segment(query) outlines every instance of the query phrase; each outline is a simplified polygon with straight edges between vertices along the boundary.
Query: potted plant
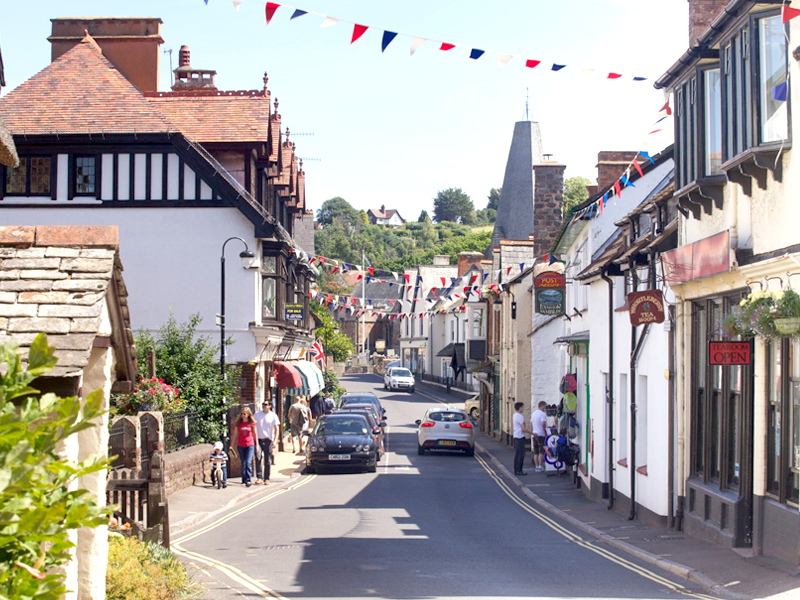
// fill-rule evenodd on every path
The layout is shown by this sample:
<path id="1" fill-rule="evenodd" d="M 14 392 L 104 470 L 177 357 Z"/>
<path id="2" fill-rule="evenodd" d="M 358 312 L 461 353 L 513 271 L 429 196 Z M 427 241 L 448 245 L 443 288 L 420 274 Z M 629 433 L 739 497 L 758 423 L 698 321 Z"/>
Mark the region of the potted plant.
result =
<path id="1" fill-rule="evenodd" d="M 785 291 L 776 293 L 776 299 L 773 312 L 775 329 L 782 335 L 794 335 L 800 332 L 800 295 L 790 288 Z"/>
<path id="2" fill-rule="evenodd" d="M 724 330 L 728 335 L 741 337 L 745 339 L 753 338 L 757 335 L 763 338 L 768 339 L 777 335 L 774 323 L 773 313 L 776 303 L 775 293 L 763 291 L 756 291 L 750 293 L 740 301 L 739 305 L 732 307 L 731 311 L 726 315 L 723 325 Z"/>

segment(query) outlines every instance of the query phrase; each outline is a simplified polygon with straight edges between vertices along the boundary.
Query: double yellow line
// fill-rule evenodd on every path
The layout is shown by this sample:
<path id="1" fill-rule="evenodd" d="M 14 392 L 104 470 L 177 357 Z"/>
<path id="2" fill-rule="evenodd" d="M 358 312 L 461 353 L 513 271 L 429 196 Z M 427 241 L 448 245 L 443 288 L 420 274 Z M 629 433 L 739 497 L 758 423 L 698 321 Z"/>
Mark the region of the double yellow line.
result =
<path id="1" fill-rule="evenodd" d="M 258 597 L 263 598 L 286 600 L 286 598 L 268 587 L 247 575 L 238 568 L 207 556 L 186 549 L 181 545 L 217 528 L 235 518 L 280 495 L 298 489 L 317 477 L 313 475 L 304 478 L 292 485 L 278 490 L 227 515 L 211 524 L 179 538 L 171 543 L 171 549 L 174 554 L 181 556 L 192 562 L 216 569 L 233 581 Z"/>
<path id="2" fill-rule="evenodd" d="M 509 498 L 523 509 L 569 541 L 578 545 L 596 554 L 641 576 L 682 595 L 700 600 L 717 600 L 715 597 L 692 591 L 681 585 L 673 582 L 650 570 L 634 563 L 571 532 L 552 518 L 529 505 L 526 501 L 519 497 L 482 457 L 476 454 L 476 458 L 484 469 Z"/>

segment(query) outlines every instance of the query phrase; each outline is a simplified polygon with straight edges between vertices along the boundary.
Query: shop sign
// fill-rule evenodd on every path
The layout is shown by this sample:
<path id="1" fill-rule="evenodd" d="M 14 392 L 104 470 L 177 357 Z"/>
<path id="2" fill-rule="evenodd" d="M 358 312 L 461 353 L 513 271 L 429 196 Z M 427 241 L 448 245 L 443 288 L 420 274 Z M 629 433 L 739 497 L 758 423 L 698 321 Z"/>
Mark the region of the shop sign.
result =
<path id="1" fill-rule="evenodd" d="M 746 366 L 752 364 L 753 345 L 751 341 L 709 341 L 709 365 L 735 366 L 740 365 Z"/>
<path id="2" fill-rule="evenodd" d="M 561 315 L 565 314 L 566 308 L 566 280 L 563 273 L 553 272 L 543 272 L 534 278 L 535 296 L 535 309 L 536 313 L 544 315 Z"/>
<path id="3" fill-rule="evenodd" d="M 716 274 L 730 271 L 730 238 L 728 230 L 687 245 L 662 253 L 661 257 L 664 276 L 668 285 L 675 285 Z"/>
<path id="4" fill-rule="evenodd" d="M 665 314 L 662 290 L 646 290 L 639 292 L 632 292 L 628 294 L 627 299 L 631 324 L 634 326 L 653 323 L 663 323 L 665 319 Z"/>
<path id="5" fill-rule="evenodd" d="M 304 304 L 285 304 L 284 316 L 284 320 L 288 322 L 290 321 L 295 322 L 302 322 L 304 319 Z"/>

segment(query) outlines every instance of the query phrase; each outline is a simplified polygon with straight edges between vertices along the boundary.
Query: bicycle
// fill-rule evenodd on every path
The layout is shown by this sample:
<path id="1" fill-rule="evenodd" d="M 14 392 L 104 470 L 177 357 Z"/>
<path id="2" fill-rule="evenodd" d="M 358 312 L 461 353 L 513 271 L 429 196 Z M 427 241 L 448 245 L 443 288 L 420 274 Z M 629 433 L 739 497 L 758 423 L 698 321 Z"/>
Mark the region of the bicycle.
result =
<path id="1" fill-rule="evenodd" d="M 213 468 L 212 469 L 212 480 L 218 489 L 221 489 L 224 485 L 224 479 L 223 466 L 226 461 L 223 457 L 212 457 Z"/>

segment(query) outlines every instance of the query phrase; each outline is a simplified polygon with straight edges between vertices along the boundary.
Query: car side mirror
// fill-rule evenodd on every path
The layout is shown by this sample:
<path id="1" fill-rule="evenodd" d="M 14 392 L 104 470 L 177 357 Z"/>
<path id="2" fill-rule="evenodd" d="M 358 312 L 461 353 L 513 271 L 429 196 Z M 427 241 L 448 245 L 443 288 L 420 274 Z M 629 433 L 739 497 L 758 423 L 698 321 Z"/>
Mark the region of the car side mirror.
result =
<path id="1" fill-rule="evenodd" d="M 419 426 L 419 424 L 420 426 L 422 421 L 421 420 L 417 420 L 416 419 L 415 424 Z"/>

